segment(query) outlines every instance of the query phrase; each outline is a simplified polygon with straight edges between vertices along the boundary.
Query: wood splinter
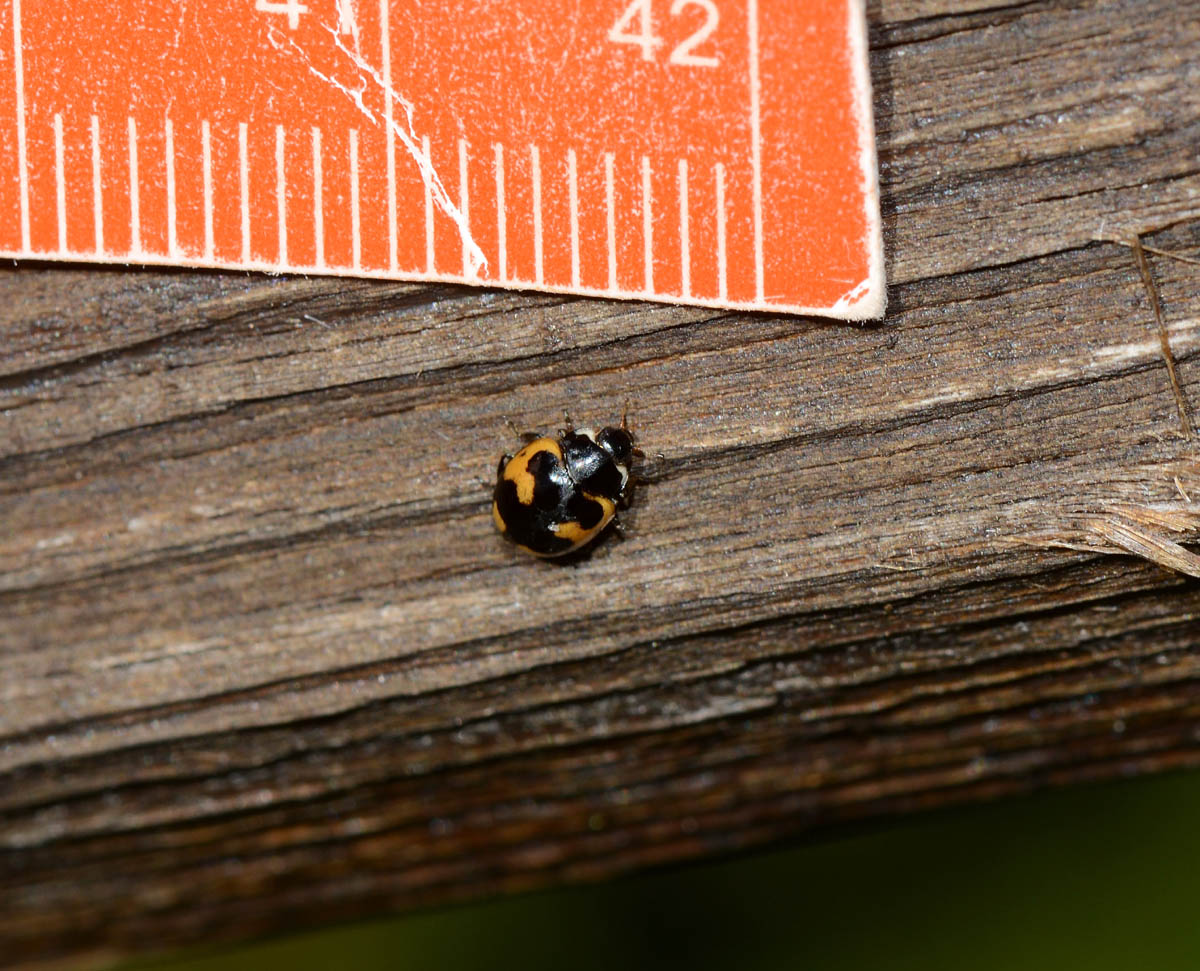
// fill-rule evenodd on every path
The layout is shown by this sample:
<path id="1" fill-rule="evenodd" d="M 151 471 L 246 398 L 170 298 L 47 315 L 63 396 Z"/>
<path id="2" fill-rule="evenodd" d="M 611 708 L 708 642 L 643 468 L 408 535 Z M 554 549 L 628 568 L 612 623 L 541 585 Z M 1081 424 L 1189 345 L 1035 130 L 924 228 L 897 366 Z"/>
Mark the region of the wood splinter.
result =
<path id="1" fill-rule="evenodd" d="M 1171 350 L 1157 289 L 1152 276 L 1139 235 L 1135 234 L 1131 239 L 1130 245 L 1149 296 L 1157 324 L 1163 357 L 1167 367 L 1184 437 L 1187 441 L 1192 438 L 1192 422 L 1189 408 L 1177 374 L 1176 364 Z"/>

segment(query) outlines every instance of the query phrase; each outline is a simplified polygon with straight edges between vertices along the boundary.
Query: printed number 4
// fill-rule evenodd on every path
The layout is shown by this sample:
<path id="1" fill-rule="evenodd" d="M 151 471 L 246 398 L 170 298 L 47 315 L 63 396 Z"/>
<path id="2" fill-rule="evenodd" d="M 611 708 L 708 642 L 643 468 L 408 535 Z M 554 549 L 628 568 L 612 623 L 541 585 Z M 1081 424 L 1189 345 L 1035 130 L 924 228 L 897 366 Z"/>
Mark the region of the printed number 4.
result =
<path id="1" fill-rule="evenodd" d="M 296 29 L 299 24 L 299 16 L 308 12 L 308 8 L 298 0 L 256 0 L 255 11 L 271 13 L 286 13 L 288 17 L 288 23 L 289 29 Z"/>
<path id="2" fill-rule="evenodd" d="M 632 0 L 608 33 L 608 40 L 614 43 L 626 43 L 640 47 L 645 61 L 654 61 L 655 49 L 664 42 L 654 34 L 652 0 Z M 699 6 L 706 15 L 705 21 L 698 30 L 673 49 L 668 59 L 669 63 L 684 66 L 716 67 L 718 63 L 717 56 L 696 54 L 695 50 L 715 32 L 719 19 L 719 12 L 713 0 L 674 0 L 670 9 L 671 16 L 677 16 L 688 6 Z"/>

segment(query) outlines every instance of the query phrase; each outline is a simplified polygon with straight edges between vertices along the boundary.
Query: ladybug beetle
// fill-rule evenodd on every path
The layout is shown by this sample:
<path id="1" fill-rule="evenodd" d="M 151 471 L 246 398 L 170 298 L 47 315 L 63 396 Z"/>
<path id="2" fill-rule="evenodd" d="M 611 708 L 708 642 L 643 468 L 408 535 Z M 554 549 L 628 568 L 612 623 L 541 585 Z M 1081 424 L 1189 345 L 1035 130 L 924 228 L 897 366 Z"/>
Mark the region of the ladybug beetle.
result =
<path id="1" fill-rule="evenodd" d="M 493 520 L 500 533 L 533 555 L 546 558 L 559 557 L 574 552 L 594 540 L 614 518 L 618 507 L 625 505 L 631 481 L 631 460 L 636 453 L 633 436 L 625 426 L 594 429 L 573 429 L 569 424 L 557 438 L 528 435 L 529 441 L 514 455 L 504 455 L 499 462 L 492 510 Z"/>

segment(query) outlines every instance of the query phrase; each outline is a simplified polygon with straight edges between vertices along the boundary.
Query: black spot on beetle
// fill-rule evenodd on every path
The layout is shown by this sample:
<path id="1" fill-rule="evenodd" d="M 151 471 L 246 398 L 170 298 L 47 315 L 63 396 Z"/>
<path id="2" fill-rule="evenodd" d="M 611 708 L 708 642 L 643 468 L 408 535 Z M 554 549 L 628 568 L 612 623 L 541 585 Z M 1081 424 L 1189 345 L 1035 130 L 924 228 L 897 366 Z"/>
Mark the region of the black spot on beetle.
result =
<path id="1" fill-rule="evenodd" d="M 527 469 L 534 481 L 533 504 L 540 510 L 551 510 L 557 508 L 563 500 L 565 494 L 570 491 L 571 483 L 565 468 L 556 456 L 548 451 L 539 451 L 529 458 Z"/>
<path id="2" fill-rule="evenodd" d="M 537 553 L 544 555 L 556 555 L 568 551 L 573 544 L 568 540 L 558 537 L 548 526 L 558 518 L 558 504 L 549 510 L 541 510 L 535 505 L 526 505 L 519 501 L 515 482 L 502 478 L 497 484 L 494 496 L 497 510 L 505 526 L 504 534 L 517 543 Z"/>
<path id="3" fill-rule="evenodd" d="M 568 519 L 575 521 L 585 530 L 593 529 L 602 521 L 604 514 L 604 507 L 598 502 L 586 496 L 580 492 L 573 492 L 566 503 L 566 510 Z"/>

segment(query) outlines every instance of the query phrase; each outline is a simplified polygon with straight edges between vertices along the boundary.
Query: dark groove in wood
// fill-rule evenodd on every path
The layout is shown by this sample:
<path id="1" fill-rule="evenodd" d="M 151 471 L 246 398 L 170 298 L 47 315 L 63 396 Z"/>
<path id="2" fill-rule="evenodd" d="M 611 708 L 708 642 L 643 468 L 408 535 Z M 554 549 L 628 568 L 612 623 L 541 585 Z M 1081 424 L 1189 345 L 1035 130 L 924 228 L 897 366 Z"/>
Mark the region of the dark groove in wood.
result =
<path id="1" fill-rule="evenodd" d="M 690 644 L 723 635 L 733 638 L 759 632 L 776 631 L 780 637 L 801 620 L 812 619 L 804 613 L 789 613 L 733 626 L 702 630 L 672 638 L 657 638 L 651 642 L 635 642 L 616 650 L 590 657 L 585 661 L 554 662 L 530 667 L 516 675 L 424 693 L 423 698 L 447 697 L 549 674 L 566 664 L 581 666 L 581 671 L 599 664 L 609 665 L 655 646 L 662 650 L 683 650 Z M 701 685 L 766 666 L 833 655 L 871 642 L 868 634 L 842 639 L 835 638 L 820 646 L 770 652 L 756 662 L 743 661 L 735 669 L 725 669 L 686 680 L 689 685 Z M 605 692 L 510 708 L 483 716 L 458 720 L 458 731 L 498 717 L 519 718 L 562 707 L 594 703 L 646 691 L 643 684 L 624 689 L 609 688 Z M 285 723 L 266 726 L 261 730 L 294 732 L 329 726 L 391 706 L 410 697 L 393 695 L 332 714 L 291 720 Z M 64 774 L 76 775 L 92 762 L 117 756 L 135 760 L 142 754 L 153 753 L 159 746 L 143 744 L 106 752 L 101 756 L 85 756 L 61 762 Z M 396 661 L 326 672 L 328 679 L 367 678 L 392 673 L 420 659 L 420 655 Z M 231 696 L 196 698 L 194 707 L 264 696 L 273 691 L 302 687 L 300 680 L 275 684 L 257 685 Z M 194 746 L 208 741 L 236 751 L 261 729 L 256 728 L 189 737 L 187 743 Z M 1010 624 L 1033 619 L 1047 620 L 1070 615 L 1080 606 L 1079 602 L 1048 608 L 1033 606 L 1007 618 Z M 164 718 L 188 709 L 178 707 L 124 711 L 113 715 L 110 723 L 121 724 Z M 286 756 L 261 765 L 242 765 L 214 774 L 178 777 L 179 782 L 201 782 L 280 765 L 297 756 Z M 1143 591 L 1082 602 L 1090 606 L 1115 606 L 1144 597 Z M 983 620 L 956 623 L 952 628 L 963 634 L 992 628 L 996 622 L 994 616 Z M 44 732 L 61 735 L 84 725 L 95 727 L 102 723 L 95 718 L 80 724 L 62 723 L 45 727 Z M 943 674 L 974 668 L 984 669 L 996 659 L 983 662 L 969 661 L 943 669 Z M 839 613 L 849 619 L 853 611 L 828 613 L 821 618 L 832 631 L 839 628 Z M 0 821 L 12 810 L 35 811 L 46 804 L 19 804 L 0 809 Z M 19 744 L 30 737 L 0 738 L 0 744 Z M 354 744 L 368 747 L 381 739 L 367 736 Z M 981 584 L 966 582 L 954 590 L 962 594 Z M 118 792 L 141 785 L 133 781 L 108 791 Z M 407 734 L 386 736 L 392 742 L 406 741 Z M 889 681 L 898 687 L 905 682 L 905 676 L 895 676 Z M 345 750 L 345 744 L 328 750 L 330 756 Z M 97 793 L 72 793 L 70 801 Z M 307 747 L 302 753 L 306 759 L 318 751 Z M 534 628 L 527 632 L 533 638 L 545 631 Z M 158 779 L 145 783 L 150 786 L 162 785 Z M 427 734 L 429 729 L 418 729 L 413 734 Z M 1069 574 L 1074 568 L 1052 571 Z M 491 644 L 496 641 L 484 639 L 480 643 Z M 672 678 L 671 685 L 682 683 Z"/>

